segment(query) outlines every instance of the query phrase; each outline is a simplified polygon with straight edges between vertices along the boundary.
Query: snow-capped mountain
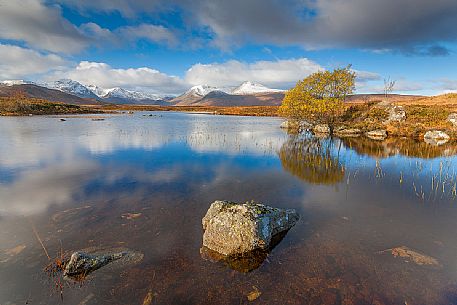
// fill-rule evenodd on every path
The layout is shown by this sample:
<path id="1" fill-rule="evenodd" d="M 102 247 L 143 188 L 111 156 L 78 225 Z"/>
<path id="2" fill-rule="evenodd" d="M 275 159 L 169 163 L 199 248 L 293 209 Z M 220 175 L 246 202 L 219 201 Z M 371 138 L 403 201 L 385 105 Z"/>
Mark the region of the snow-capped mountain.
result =
<path id="1" fill-rule="evenodd" d="M 263 93 L 275 93 L 284 92 L 284 90 L 274 89 L 269 88 L 261 84 L 248 81 L 243 83 L 239 86 L 234 88 L 232 87 L 215 87 L 208 85 L 198 85 L 193 87 L 182 95 L 190 95 L 203 97 L 211 93 L 214 95 L 214 92 L 219 92 L 223 95 L 224 94 L 241 95 L 249 95 Z"/>
<path id="2" fill-rule="evenodd" d="M 193 87 L 183 94 L 185 94 L 194 95 L 203 97 L 211 92 L 216 91 L 224 91 L 220 89 L 219 88 L 207 85 L 198 85 Z"/>
<path id="3" fill-rule="evenodd" d="M 95 85 L 87 85 L 89 86 L 85 86 L 96 95 L 101 98 L 102 98 L 108 94 L 110 90 L 99 87 Z"/>
<path id="4" fill-rule="evenodd" d="M 127 90 L 122 88 L 116 87 L 117 88 L 107 89 L 107 94 L 102 97 L 107 98 L 121 98 L 135 100 L 162 100 L 163 98 L 162 96 L 155 94 L 145 92 L 133 91 Z"/>
<path id="5" fill-rule="evenodd" d="M 242 84 L 231 92 L 231 94 L 236 95 L 248 95 L 262 93 L 275 93 L 284 92 L 284 90 L 274 89 L 269 88 L 261 84 L 251 82 L 247 81 Z"/>
<path id="6" fill-rule="evenodd" d="M 48 88 L 53 89 L 55 89 L 64 92 L 75 95 L 82 98 L 98 98 L 98 96 L 93 92 L 85 86 L 78 82 L 70 79 L 62 79 L 56 81 L 44 84 L 43 85 Z"/>
<path id="7" fill-rule="evenodd" d="M 119 87 L 107 89 L 99 87 L 95 85 L 84 85 L 76 81 L 69 79 L 63 79 L 52 82 L 41 84 L 40 85 L 44 87 L 57 90 L 83 98 L 90 98 L 109 102 L 125 104 L 135 103 L 150 104 L 156 104 L 172 98 L 146 92 L 129 90 Z"/>
<path id="8" fill-rule="evenodd" d="M 280 104 L 283 97 L 283 90 L 275 89 L 271 89 L 259 84 L 251 82 L 245 82 L 237 87 L 224 87 L 220 88 L 207 85 L 202 85 L 194 86 L 183 94 L 170 101 L 172 104 L 184 106 L 187 105 L 218 105 L 222 106 L 227 105 L 255 105 Z"/>

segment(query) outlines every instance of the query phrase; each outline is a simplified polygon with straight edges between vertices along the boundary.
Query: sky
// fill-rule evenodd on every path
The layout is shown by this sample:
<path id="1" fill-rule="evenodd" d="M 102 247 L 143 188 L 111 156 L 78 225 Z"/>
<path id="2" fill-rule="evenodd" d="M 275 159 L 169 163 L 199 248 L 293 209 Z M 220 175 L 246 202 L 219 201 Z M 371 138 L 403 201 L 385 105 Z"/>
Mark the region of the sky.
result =
<path id="1" fill-rule="evenodd" d="M 87 85 L 95 85 L 105 88 L 119 87 L 161 94 L 179 94 L 193 86 L 205 84 L 221 87 L 237 86 L 245 81 L 257 82 L 273 88 L 288 89 L 301 79 L 319 70 L 344 67 L 350 64 L 357 76 L 357 93 L 382 93 L 385 78 L 396 80 L 394 93 L 431 95 L 457 91 L 457 0 L 451 0 L 191 0 L 0 0 L 0 80 L 19 79 L 44 82 L 65 78 L 73 79 Z"/>

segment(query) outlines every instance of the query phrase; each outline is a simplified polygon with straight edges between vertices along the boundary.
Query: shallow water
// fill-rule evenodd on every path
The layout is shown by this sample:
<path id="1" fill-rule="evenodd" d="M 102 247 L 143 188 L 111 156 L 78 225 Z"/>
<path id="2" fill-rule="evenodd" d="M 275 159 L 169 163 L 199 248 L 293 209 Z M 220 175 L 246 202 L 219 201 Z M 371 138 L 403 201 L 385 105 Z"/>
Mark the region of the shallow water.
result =
<path id="1" fill-rule="evenodd" d="M 316 139 L 309 135 L 293 136 L 279 129 L 280 119 L 219 116 L 165 112 L 146 116 L 144 112 L 131 115 L 107 115 L 104 121 L 92 121 L 90 116 L 70 117 L 64 123 L 55 117 L 0 118 L 0 304 L 247 304 L 254 291 L 257 298 L 251 303 L 266 304 L 457 304 L 457 257 L 456 146 L 451 144 L 436 147 L 407 140 L 376 142 L 359 139 Z M 240 272 L 221 262 L 215 262 L 200 254 L 202 239 L 201 219 L 212 202 L 219 199 L 238 201 L 256 200 L 276 207 L 295 208 L 301 215 L 301 219 L 266 257 L 261 257 L 255 269 L 249 272 Z M 39 238 L 52 259 L 82 249 L 128 249 L 142 254 L 142 260 L 127 264 L 112 264 L 94 272 L 83 283 L 59 282 L 61 278 L 51 278 L 42 270 L 49 262 Z M 404 246 L 425 256 L 434 258 L 439 264 L 419 264 L 406 257 L 395 257 L 389 249 Z"/>

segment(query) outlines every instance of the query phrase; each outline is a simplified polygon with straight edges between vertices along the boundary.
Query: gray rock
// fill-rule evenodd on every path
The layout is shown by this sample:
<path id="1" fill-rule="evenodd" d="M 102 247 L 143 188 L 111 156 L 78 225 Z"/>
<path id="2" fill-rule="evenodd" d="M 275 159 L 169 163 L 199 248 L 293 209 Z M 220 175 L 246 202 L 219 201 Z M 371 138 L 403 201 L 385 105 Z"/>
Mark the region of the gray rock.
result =
<path id="1" fill-rule="evenodd" d="M 450 138 L 445 132 L 441 131 L 434 130 L 432 131 L 427 131 L 424 136 L 424 141 L 429 144 L 434 145 L 442 145 L 448 142 Z"/>
<path id="2" fill-rule="evenodd" d="M 447 120 L 451 123 L 452 123 L 454 127 L 457 127 L 457 113 L 452 113 L 448 116 Z"/>
<path id="3" fill-rule="evenodd" d="M 281 129 L 285 129 L 291 131 L 289 130 L 294 130 L 298 131 L 300 127 L 300 125 L 298 121 L 287 120 L 287 121 L 282 122 L 280 126 Z"/>
<path id="4" fill-rule="evenodd" d="M 300 130 L 301 132 L 311 130 L 313 128 L 313 124 L 310 123 L 306 121 L 301 121 L 300 124 Z"/>
<path id="5" fill-rule="evenodd" d="M 375 130 L 371 131 L 364 134 L 369 138 L 373 140 L 385 140 L 383 139 L 387 138 L 387 134 L 386 130 Z"/>
<path id="6" fill-rule="evenodd" d="M 65 268 L 64 272 L 64 276 L 67 277 L 74 278 L 78 277 L 83 278 L 89 274 L 99 269 L 116 260 L 120 259 L 128 254 L 127 252 L 123 252 L 111 254 L 103 255 L 90 254 L 83 252 L 74 252 Z"/>
<path id="7" fill-rule="evenodd" d="M 281 123 L 280 128 L 285 129 L 291 131 L 291 130 L 300 132 L 311 129 L 313 125 L 307 122 L 308 121 L 303 121 L 299 122 L 299 121 L 288 120 Z"/>
<path id="8" fill-rule="evenodd" d="M 287 210 L 274 208 L 257 203 L 237 203 L 226 201 L 215 201 L 211 206 L 202 220 L 203 230 L 203 246 L 226 256 L 238 255 L 251 252 L 259 249 L 264 250 L 269 248 L 273 237 L 278 234 L 288 230 L 298 221 L 299 217 L 298 213 L 294 210 Z"/>
<path id="9" fill-rule="evenodd" d="M 388 109 L 389 116 L 387 120 L 387 122 L 400 122 L 406 120 L 406 111 L 405 111 L 403 106 L 393 106 Z"/>
<path id="10" fill-rule="evenodd" d="M 330 134 L 331 130 L 329 126 L 326 124 L 317 124 L 319 125 L 315 125 L 313 129 L 313 132 L 317 134 Z"/>
<path id="11" fill-rule="evenodd" d="M 362 135 L 362 131 L 360 129 L 352 128 L 342 128 L 340 127 L 334 131 L 335 135 L 339 137 L 356 137 L 360 136 L 361 133 Z"/>

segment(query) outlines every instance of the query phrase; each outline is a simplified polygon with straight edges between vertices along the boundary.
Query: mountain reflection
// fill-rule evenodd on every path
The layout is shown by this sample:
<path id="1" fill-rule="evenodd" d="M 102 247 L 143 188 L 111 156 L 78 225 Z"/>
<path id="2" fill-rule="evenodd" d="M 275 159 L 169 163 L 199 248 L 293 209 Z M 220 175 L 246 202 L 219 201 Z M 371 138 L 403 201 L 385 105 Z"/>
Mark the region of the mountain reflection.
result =
<path id="1" fill-rule="evenodd" d="M 307 182 L 315 184 L 322 184 L 329 185 L 341 182 L 344 178 L 344 168 L 337 157 L 333 154 L 339 150 L 335 145 L 336 142 L 331 139 L 320 139 L 307 134 L 303 136 L 291 136 L 282 146 L 279 152 L 279 157 L 281 161 L 283 168 L 294 175 Z"/>

